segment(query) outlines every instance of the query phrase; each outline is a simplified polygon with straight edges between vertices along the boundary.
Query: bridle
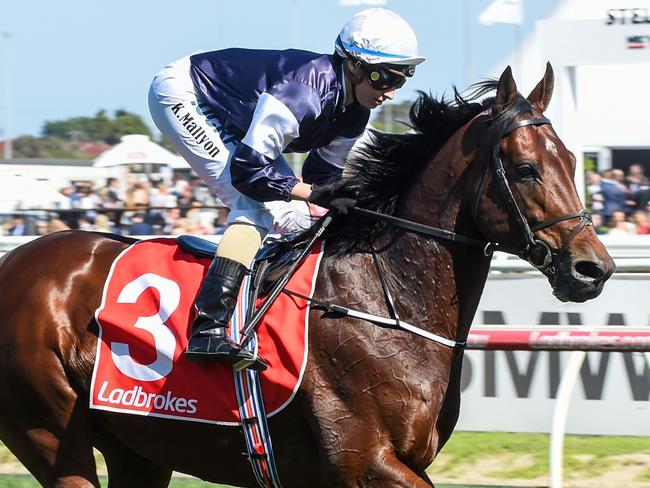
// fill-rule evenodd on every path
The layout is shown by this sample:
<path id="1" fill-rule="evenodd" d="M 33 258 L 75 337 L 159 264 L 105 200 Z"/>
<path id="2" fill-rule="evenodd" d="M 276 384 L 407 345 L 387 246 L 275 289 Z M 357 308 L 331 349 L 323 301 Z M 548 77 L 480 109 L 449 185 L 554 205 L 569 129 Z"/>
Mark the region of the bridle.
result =
<path id="1" fill-rule="evenodd" d="M 583 228 L 592 223 L 591 216 L 585 209 L 568 213 L 545 221 L 532 227 L 522 212 L 513 195 L 501 158 L 500 141 L 515 130 L 527 126 L 551 125 L 550 119 L 539 117 L 517 121 L 507 127 L 497 140 L 492 149 L 490 163 L 486 166 L 472 210 L 474 221 L 477 221 L 480 200 L 485 188 L 488 174 L 491 167 L 501 195 L 505 201 L 510 215 L 518 225 L 523 237 L 522 241 L 517 247 L 461 235 L 454 232 L 429 226 L 397 217 L 356 207 L 352 212 L 391 224 L 411 232 L 429 237 L 438 238 L 482 248 L 484 255 L 489 257 L 495 250 L 515 255 L 527 261 L 536 268 L 551 274 L 555 273 L 565 252 L 571 242 Z M 536 237 L 535 233 L 558 223 L 576 218 L 580 220 L 561 247 L 556 252 L 544 241 Z"/>
<path id="2" fill-rule="evenodd" d="M 517 250 L 512 252 L 542 271 L 555 272 L 570 243 L 585 226 L 591 224 L 591 216 L 585 209 L 568 213 L 545 221 L 532 227 L 522 212 L 513 194 L 501 159 L 500 140 L 519 128 L 530 126 L 552 125 L 547 117 L 539 117 L 516 121 L 503 132 L 493 147 L 491 157 L 491 167 L 500 193 L 507 205 L 509 213 L 519 227 L 523 238 L 522 242 Z M 558 251 L 553 251 L 546 242 L 536 237 L 535 233 L 558 223 L 577 218 L 581 219 Z M 480 198 L 483 192 L 487 178 L 488 168 L 486 167 L 480 186 L 473 213 L 475 221 L 477 220 Z"/>

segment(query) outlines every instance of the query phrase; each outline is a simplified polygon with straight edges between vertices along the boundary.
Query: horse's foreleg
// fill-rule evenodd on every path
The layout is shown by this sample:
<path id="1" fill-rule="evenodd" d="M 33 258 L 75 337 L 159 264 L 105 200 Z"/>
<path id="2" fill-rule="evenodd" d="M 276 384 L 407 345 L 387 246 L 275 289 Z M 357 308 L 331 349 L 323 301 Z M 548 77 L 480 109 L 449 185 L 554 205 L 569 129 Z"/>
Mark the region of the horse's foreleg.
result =
<path id="1" fill-rule="evenodd" d="M 108 472 L 109 488 L 164 488 L 168 486 L 173 470 L 158 465 L 149 460 L 144 458 L 107 433 L 103 433 L 96 438 L 96 446 L 102 453 L 106 462 Z"/>
<path id="2" fill-rule="evenodd" d="M 460 389 L 463 357 L 463 353 L 459 352 L 455 357 L 451 370 L 447 388 L 441 408 L 440 412 L 438 415 L 435 430 L 437 434 L 437 446 L 436 453 L 439 452 L 450 438 L 456 425 L 460 411 L 461 393 Z"/>
<path id="3" fill-rule="evenodd" d="M 418 474 L 399 460 L 393 452 L 379 454 L 370 466 L 367 472 L 360 478 L 355 486 L 359 486 L 371 488 L 394 488 L 398 487 L 409 488 L 432 488 L 433 484 L 424 472 Z"/>

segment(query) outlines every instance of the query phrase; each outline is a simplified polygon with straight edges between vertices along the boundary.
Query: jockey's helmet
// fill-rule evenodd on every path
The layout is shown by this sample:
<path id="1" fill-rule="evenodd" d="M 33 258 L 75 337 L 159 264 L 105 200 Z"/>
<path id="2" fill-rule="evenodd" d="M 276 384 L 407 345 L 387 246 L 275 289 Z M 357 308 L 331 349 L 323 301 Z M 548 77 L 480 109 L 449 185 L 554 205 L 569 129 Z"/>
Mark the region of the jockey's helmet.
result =
<path id="1" fill-rule="evenodd" d="M 411 76 L 416 66 L 426 59 L 418 55 L 418 45 L 415 33 L 408 23 L 396 13 L 382 8 L 373 8 L 364 10 L 356 14 L 345 24 L 335 42 L 336 53 L 343 58 L 350 58 L 368 65 L 380 64 L 397 66 L 407 76 Z"/>

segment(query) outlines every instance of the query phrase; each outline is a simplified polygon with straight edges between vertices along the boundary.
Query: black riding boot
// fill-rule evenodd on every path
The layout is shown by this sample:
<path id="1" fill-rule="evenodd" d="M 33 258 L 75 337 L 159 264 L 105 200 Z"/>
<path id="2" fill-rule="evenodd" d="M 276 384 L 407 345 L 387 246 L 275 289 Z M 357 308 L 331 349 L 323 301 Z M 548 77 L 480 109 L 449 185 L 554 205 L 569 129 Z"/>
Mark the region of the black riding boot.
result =
<path id="1" fill-rule="evenodd" d="M 251 365 L 245 366 L 252 369 L 263 370 L 267 367 L 266 363 L 260 358 L 255 359 L 253 353 L 242 348 L 226 335 L 226 329 L 235 307 L 240 287 L 246 272 L 247 268 L 239 262 L 223 257 L 215 257 L 202 284 L 195 302 L 198 314 L 192 325 L 192 334 L 185 354 L 189 359 L 198 361 L 211 360 L 217 361 L 221 360 L 236 364 L 242 361 L 250 361 Z"/>

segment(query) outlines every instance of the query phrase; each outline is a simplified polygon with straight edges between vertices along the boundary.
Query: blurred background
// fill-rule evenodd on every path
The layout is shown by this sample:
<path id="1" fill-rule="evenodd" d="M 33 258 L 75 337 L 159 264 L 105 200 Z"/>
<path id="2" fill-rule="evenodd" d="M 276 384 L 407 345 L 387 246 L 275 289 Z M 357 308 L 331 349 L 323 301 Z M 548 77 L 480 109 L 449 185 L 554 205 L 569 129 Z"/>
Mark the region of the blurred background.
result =
<path id="1" fill-rule="evenodd" d="M 496 256 L 476 324 L 530 324 L 650 327 L 650 181 L 650 132 L 647 116 L 650 112 L 650 0 L 244 0 L 237 2 L 206 0 L 140 2 L 123 0 L 46 2 L 46 1 L 3 2 L 0 18 L 0 254 L 37 235 L 68 228 L 105 231 L 141 236 L 190 234 L 212 236 L 219 233 L 228 212 L 155 129 L 147 110 L 147 92 L 153 76 L 167 63 L 195 51 L 237 47 L 277 49 L 296 48 L 330 54 L 340 28 L 356 12 L 375 5 L 393 9 L 414 26 L 425 61 L 392 101 L 372 113 L 371 128 L 401 133 L 418 90 L 447 98 L 488 77 L 497 77 L 510 64 L 520 91 L 526 95 L 542 77 L 548 60 L 555 70 L 555 92 L 547 113 L 557 132 L 577 158 L 576 185 L 619 269 L 601 297 L 586 305 L 565 305 L 554 302 L 541 275 L 533 275 L 527 265 Z M 466 358 L 463 385 L 465 399 L 458 431 L 432 471 L 437 479 L 459 486 L 468 483 L 496 486 L 562 486 L 562 479 L 549 479 L 549 440 L 560 379 L 570 353 L 472 351 Z M 648 353 L 589 353 L 579 372 L 566 423 L 565 474 L 567 486 L 650 487 L 650 357 Z M 298 174 L 303 159 L 298 155 L 289 158 Z M 513 303 L 512 296 L 518 293 L 536 299 Z M 0 472 L 12 463 L 0 453 Z"/>
<path id="2" fill-rule="evenodd" d="M 181 7 L 176 1 L 164 0 L 155 3 L 116 1 L 109 3 L 72 0 L 59 5 L 46 2 L 22 2 L 5 4 L 0 22 L 0 204 L 2 233 L 35 233 L 54 218 L 73 228 L 96 228 L 95 212 L 62 212 L 31 217 L 16 229 L 10 211 L 45 208 L 184 207 L 181 212 L 145 212 L 145 222 L 151 224 L 155 233 L 170 233 L 189 210 L 192 222 L 183 221 L 183 232 L 212 233 L 222 224 L 223 212 L 191 209 L 219 205 L 199 180 L 193 182 L 190 168 L 173 153 L 153 125 L 147 110 L 146 95 L 152 77 L 167 63 L 195 51 L 237 47 L 280 49 L 291 47 L 326 53 L 332 51 L 336 34 L 350 16 L 369 5 L 393 8 L 415 28 L 425 61 L 393 101 L 373 112 L 371 127 L 391 132 L 404 131 L 409 109 L 419 90 L 448 97 L 487 77 L 496 77 L 510 64 L 521 91 L 526 95 L 541 77 L 547 60 L 553 64 L 556 77 L 555 94 L 547 113 L 561 137 L 578 158 L 576 185 L 596 217 L 600 232 L 648 233 L 650 146 L 645 115 L 650 109 L 650 99 L 644 94 L 650 84 L 650 57 L 647 0 L 624 5 L 618 0 L 465 0 L 453 1 L 377 0 L 277 0 L 270 4 L 261 0 L 235 2 L 194 0 Z M 133 212 L 114 211 L 106 214 L 109 228 L 122 233 L 130 232 Z M 298 173 L 302 155 L 289 155 Z M 27 190 L 17 193 L 15 178 L 21 178 Z"/>

